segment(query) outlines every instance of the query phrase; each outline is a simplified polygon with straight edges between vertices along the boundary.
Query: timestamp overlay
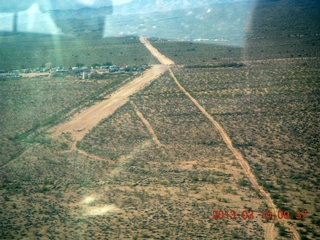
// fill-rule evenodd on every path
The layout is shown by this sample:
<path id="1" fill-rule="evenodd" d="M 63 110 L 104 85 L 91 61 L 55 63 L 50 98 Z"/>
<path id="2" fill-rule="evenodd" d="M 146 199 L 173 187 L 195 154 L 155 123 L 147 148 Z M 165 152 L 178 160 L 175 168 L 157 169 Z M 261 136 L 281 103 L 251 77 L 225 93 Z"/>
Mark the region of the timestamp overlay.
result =
<path id="1" fill-rule="evenodd" d="M 275 213 L 272 213 L 272 211 L 268 209 L 264 210 L 245 210 L 239 211 L 233 210 L 229 209 L 231 210 L 213 210 L 212 213 L 212 219 L 216 220 L 223 219 L 238 220 L 236 219 L 246 220 L 250 220 L 260 218 L 268 220 L 289 219 L 305 219 L 307 216 L 307 210 L 298 210 L 294 212 L 286 210 L 279 210 Z"/>

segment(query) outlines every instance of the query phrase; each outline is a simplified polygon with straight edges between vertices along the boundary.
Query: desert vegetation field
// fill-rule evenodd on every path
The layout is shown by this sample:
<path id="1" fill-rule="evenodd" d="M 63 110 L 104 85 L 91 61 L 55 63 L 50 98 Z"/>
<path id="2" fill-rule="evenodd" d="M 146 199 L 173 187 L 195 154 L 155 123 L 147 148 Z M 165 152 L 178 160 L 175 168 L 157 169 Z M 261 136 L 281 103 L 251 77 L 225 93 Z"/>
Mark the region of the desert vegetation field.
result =
<path id="1" fill-rule="evenodd" d="M 151 39 L 150 41 L 154 47 L 155 47 L 162 53 L 172 60 L 177 64 L 182 65 L 194 65 L 201 66 L 214 65 L 218 65 L 222 63 L 228 63 L 236 61 L 240 61 L 242 58 L 242 53 L 243 49 L 239 47 L 230 46 L 214 44 L 204 44 L 192 42 L 182 41 L 184 42 L 178 41 L 163 40 L 155 39 Z"/>
<path id="2" fill-rule="evenodd" d="M 53 78 L 47 77 L 36 77 L 1 80 L 0 109 L 1 114 L 0 123 L 1 127 L 0 148 L 0 162 L 1 166 L 17 156 L 32 143 L 46 141 L 41 137 L 37 136 L 37 132 L 43 127 L 47 127 L 56 124 L 67 117 L 71 112 L 75 113 L 77 109 L 88 106 L 97 101 L 101 100 L 125 82 L 133 77 L 131 73 L 121 75 L 108 75 L 105 79 L 97 80 L 82 80 L 79 78 L 70 76 Z"/>
<path id="3" fill-rule="evenodd" d="M 247 30 L 246 39 L 247 39 L 244 51 L 247 58 L 252 59 L 296 58 L 307 57 L 316 57 L 320 55 L 319 46 L 320 42 L 319 35 L 319 27 L 318 23 L 320 19 L 318 14 L 320 7 L 319 1 L 315 0 L 301 1 L 294 0 L 289 2 L 285 0 L 271 1 L 258 0 L 255 8 L 252 14 L 252 20 L 250 26 Z"/>
<path id="4" fill-rule="evenodd" d="M 169 69 L 187 93 L 180 89 L 169 70 L 136 94 L 114 94 L 126 103 L 102 121 L 83 137 L 75 140 L 72 135 L 85 129 L 78 128 L 53 136 L 54 127 L 81 115 L 81 111 L 106 98 L 135 77 L 132 73 L 100 75 L 102 79 L 83 80 L 76 76 L 53 77 L 32 77 L 0 80 L 0 239 L 238 239 L 294 239 L 295 228 L 301 240 L 320 238 L 319 87 L 320 69 L 318 25 L 316 11 L 317 1 L 311 1 L 308 12 L 298 10 L 305 10 L 301 1 L 282 1 L 257 1 L 257 8 L 246 37 L 246 45 L 241 47 L 155 39 L 149 40 L 160 53 L 173 60 L 174 64 L 161 65 L 164 70 Z M 9 70 L 44 66 L 48 63 L 54 66 L 89 66 L 108 62 L 122 66 L 134 66 L 160 64 L 136 37 L 102 39 L 100 33 L 73 32 L 75 36 L 37 36 L 30 34 L 4 34 L 0 36 L 0 68 Z M 252 182 L 251 171 L 259 184 L 270 197 L 278 209 L 290 213 L 287 225 L 274 218 L 269 220 L 261 216 L 260 212 L 269 210 L 271 204 Z M 235 147 L 251 168 L 246 169 L 230 146 L 200 108 L 192 102 L 192 97 L 222 126 Z M 238 219 L 212 218 L 214 210 L 225 212 L 235 210 Z M 243 211 L 255 211 L 254 219 L 244 219 Z M 302 219 L 296 219 L 298 210 L 307 213 Z M 311 23 L 306 26 L 299 16 L 304 16 Z M 273 8 L 274 4 L 279 4 L 279 8 Z"/>
<path id="5" fill-rule="evenodd" d="M 114 180 L 107 182 L 117 189 L 132 187 L 132 191 L 142 195 L 138 201 L 130 196 L 136 207 L 130 211 L 132 215 L 144 223 L 143 230 L 129 227 L 128 231 L 140 237 L 144 235 L 154 239 L 167 238 L 221 238 L 228 239 L 233 237 L 247 239 L 263 238 L 263 230 L 262 219 L 229 221 L 211 220 L 212 211 L 216 209 L 233 209 L 240 213 L 245 209 L 253 209 L 257 210 L 265 207 L 259 196 L 251 187 L 244 175 L 240 166 L 211 124 L 178 88 L 168 73 L 131 99 L 131 100 L 151 125 L 161 145 L 157 146 L 152 140 L 150 134 L 135 112 L 133 104 L 129 103 L 99 125 L 79 143 L 78 147 L 83 150 L 107 159 L 113 166 L 105 176 L 113 176 Z M 128 191 L 123 196 L 117 194 L 115 204 L 119 204 L 121 197 L 127 198 Z"/>
<path id="6" fill-rule="evenodd" d="M 104 38 L 99 34 L 88 34 L 81 33 L 71 36 L 56 36 L 29 34 L 7 35 L 0 35 L 0 41 L 1 45 L 0 52 L 0 69 L 12 70 L 16 69 L 27 68 L 44 67 L 49 63 L 54 67 L 72 67 L 78 64 L 83 64 L 89 67 L 96 63 L 101 64 L 108 62 L 121 66 L 126 65 L 137 66 L 157 63 L 157 61 L 143 45 L 141 45 L 137 37 L 109 38 Z"/>
<path id="7" fill-rule="evenodd" d="M 68 150 L 68 135 L 62 135 L 60 139 L 48 141 L 31 149 L 12 165 L 8 166 L 1 176 L 1 193 L 4 203 L 1 207 L 2 238 L 22 237 L 33 238 L 40 237 L 54 239 L 70 235 L 76 238 L 142 239 L 146 238 L 161 239 L 192 239 L 196 238 L 219 239 L 262 239 L 264 234 L 262 217 L 251 220 L 239 219 L 235 220 L 219 219 L 215 220 L 211 219 L 213 210 L 231 209 L 240 213 L 247 208 L 257 210 L 265 207 L 259 196 L 251 187 L 233 156 L 211 124 L 177 87 L 169 74 L 165 74 L 146 89 L 135 96 L 129 102 L 100 124 L 78 144 L 77 148 L 105 159 L 98 161 L 80 152 Z M 157 145 L 152 139 L 149 131 L 136 113 L 137 108 L 150 124 L 161 145 Z M 10 217 L 5 217 L 5 211 L 10 211 Z"/>
<path id="8" fill-rule="evenodd" d="M 317 129 L 319 128 L 317 107 L 319 100 L 318 92 L 319 86 L 318 80 L 319 66 L 317 58 L 285 59 L 245 61 L 234 64 L 198 65 L 188 65 L 174 68 L 174 73 L 186 90 L 220 123 L 230 136 L 236 148 L 240 150 L 250 165 L 260 184 L 271 196 L 278 209 L 290 212 L 291 218 L 288 223 L 297 229 L 302 239 L 317 238 L 319 234 L 319 175 L 318 152 L 319 146 Z M 249 185 L 237 163 L 217 133 L 190 101 L 177 87 L 169 75 L 165 75 L 131 100 L 150 123 L 161 144 L 160 150 L 168 155 L 162 157 L 163 161 L 167 160 L 166 166 L 182 167 L 196 170 L 197 176 L 192 176 L 193 180 L 202 182 L 201 169 L 210 169 L 211 163 L 226 172 L 240 172 L 241 180 L 233 180 L 231 186 L 221 187 L 231 192 L 245 182 L 248 187 L 247 193 L 255 193 L 251 196 L 259 197 Z M 118 114 L 122 120 L 134 117 L 134 108 L 128 104 L 124 109 L 126 113 L 118 113 L 99 126 L 78 145 L 82 149 L 117 162 L 120 166 L 124 164 L 122 155 L 128 156 L 128 147 L 134 150 L 133 143 L 142 145 L 145 153 L 146 133 L 134 134 L 137 138 L 131 138 L 133 126 L 127 125 L 129 121 L 124 121 L 125 125 L 118 126 L 120 121 L 114 121 Z M 277 222 L 278 239 L 292 238 L 290 231 Z M 308 210 L 307 218 L 296 220 L 298 210 Z M 221 165 L 216 163 L 216 157 L 227 156 Z M 218 201 L 228 201 L 228 208 L 234 200 L 229 200 L 218 197 Z M 165 180 L 166 184 L 174 183 L 170 178 Z M 179 170 L 175 169 L 174 179 L 178 176 Z M 245 196 L 240 196 L 241 201 L 245 202 Z M 188 161 L 197 163 L 189 166 Z M 268 208 L 260 205 L 257 209 Z M 148 168 L 156 170 L 156 165 Z M 114 142 L 114 136 L 119 140 Z M 222 235 L 225 239 L 231 237 Z M 247 204 L 241 208 L 248 208 Z M 135 116 L 135 121 L 140 120 Z M 100 140 L 103 135 L 105 140 Z M 100 141 L 107 143 L 102 145 Z M 182 161 L 182 165 L 176 164 Z M 215 134 L 211 133 L 210 128 Z"/>
<path id="9" fill-rule="evenodd" d="M 235 147 L 239 149 L 250 164 L 261 185 L 268 191 L 279 209 L 290 211 L 292 217 L 296 218 L 296 210 L 307 209 L 308 217 L 303 220 L 292 220 L 292 224 L 297 227 L 302 237 L 309 237 L 314 238 L 319 237 L 320 204 L 319 197 L 319 135 L 318 107 L 319 101 L 319 58 L 314 58 L 288 59 L 248 61 L 244 67 L 236 68 L 215 68 L 211 69 L 205 68 L 176 68 L 174 72 L 181 83 L 199 102 L 224 128 L 232 139 Z M 282 231 L 281 235 L 286 236 L 286 232 Z"/>

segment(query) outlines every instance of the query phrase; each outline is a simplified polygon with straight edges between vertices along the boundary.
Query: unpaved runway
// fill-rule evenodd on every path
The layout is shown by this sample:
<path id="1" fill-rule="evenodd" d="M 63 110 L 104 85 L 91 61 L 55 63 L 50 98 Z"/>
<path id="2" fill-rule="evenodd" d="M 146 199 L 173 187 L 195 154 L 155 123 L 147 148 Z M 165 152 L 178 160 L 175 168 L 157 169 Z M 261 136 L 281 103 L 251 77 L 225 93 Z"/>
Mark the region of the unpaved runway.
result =
<path id="1" fill-rule="evenodd" d="M 130 96 L 147 85 L 153 80 L 160 76 L 163 73 L 168 70 L 168 65 L 174 64 L 174 62 L 162 54 L 148 42 L 146 38 L 140 36 L 140 40 L 151 53 L 157 58 L 161 65 L 155 65 L 150 69 L 144 72 L 143 76 L 137 78 L 122 87 L 111 95 L 109 99 L 102 101 L 91 107 L 82 111 L 77 115 L 70 121 L 53 128 L 51 129 L 54 138 L 64 132 L 67 133 L 71 133 L 71 136 L 75 144 L 82 139 L 85 135 L 87 133 L 103 119 L 111 115 L 115 110 L 123 105 L 128 101 L 128 97 Z"/>
<path id="2" fill-rule="evenodd" d="M 117 109 L 126 103 L 131 95 L 135 93 L 139 90 L 143 88 L 157 78 L 163 73 L 168 70 L 167 66 L 163 65 L 154 65 L 152 68 L 144 72 L 143 75 L 126 84 L 116 91 L 107 99 L 98 103 L 91 107 L 83 110 L 70 121 L 57 126 L 52 129 L 54 138 L 64 132 L 66 133 L 70 133 L 72 138 L 74 142 L 80 141 L 85 135 L 87 133 L 103 119 L 109 116 Z"/>
<path id="3" fill-rule="evenodd" d="M 140 37 L 140 42 L 144 44 L 146 48 L 150 51 L 153 56 L 157 58 L 157 59 L 161 64 L 168 65 L 173 65 L 174 63 L 173 61 L 162 54 L 154 47 L 152 46 L 148 40 L 144 37 Z"/>

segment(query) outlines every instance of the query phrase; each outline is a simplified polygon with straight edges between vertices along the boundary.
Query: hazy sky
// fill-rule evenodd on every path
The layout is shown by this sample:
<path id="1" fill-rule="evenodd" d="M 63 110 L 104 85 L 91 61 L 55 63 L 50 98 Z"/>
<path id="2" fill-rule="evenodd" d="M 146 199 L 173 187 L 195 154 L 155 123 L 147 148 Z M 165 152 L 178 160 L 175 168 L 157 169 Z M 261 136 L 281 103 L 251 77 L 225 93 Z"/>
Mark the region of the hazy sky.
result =
<path id="1" fill-rule="evenodd" d="M 43 11 L 54 9 L 77 9 L 85 7 L 92 7 L 96 8 L 114 5 L 114 6 L 136 1 L 134 0 L 0 0 L 0 12 L 6 12 L 23 11 L 27 9 L 33 5 L 33 4 L 38 3 L 40 7 Z M 227 1 L 233 2 L 238 1 L 249 1 L 247 0 L 187 0 L 154 0 L 155 5 L 164 7 L 168 6 L 169 7 L 173 5 L 182 6 L 180 7 L 187 6 L 202 6 L 207 4 L 216 3 Z M 142 0 L 137 1 L 138 5 L 143 4 Z"/>
<path id="2" fill-rule="evenodd" d="M 215 6 L 208 6 L 209 3 L 228 2 L 241 1 L 239 0 L 154 0 L 150 1 L 144 0 L 45 0 L 0 0 L 0 32 L 10 32 L 14 31 L 13 25 L 14 21 L 13 13 L 15 9 L 21 9 L 18 13 L 16 28 L 17 32 L 21 32 L 51 34 L 65 34 L 52 19 L 52 15 L 47 11 L 51 9 L 60 9 L 64 10 L 88 7 L 96 8 L 113 5 L 114 6 L 126 3 L 133 3 L 128 6 L 120 7 L 114 7 L 112 16 L 108 16 L 103 34 L 104 37 L 139 35 L 169 39 L 174 38 L 187 40 L 194 39 L 201 41 L 209 38 L 213 41 L 218 41 L 223 44 L 229 44 L 227 37 L 233 35 L 237 36 L 237 40 L 231 39 L 233 44 L 242 45 L 244 40 L 245 30 L 250 17 L 251 5 L 247 4 L 239 11 L 234 8 L 238 5 L 229 8 L 229 4 L 224 4 L 214 13 L 210 13 L 215 11 Z M 168 31 L 166 23 L 178 26 L 176 36 L 172 32 Z M 153 19 L 152 11 L 163 12 L 167 12 L 171 18 L 167 18 L 165 14 L 159 14 Z M 179 12 L 178 20 L 171 14 L 178 14 L 172 11 L 179 9 L 185 9 Z M 138 18 L 129 16 L 138 13 L 142 15 Z M 218 19 L 213 16 L 217 15 L 222 16 Z M 199 7 L 193 12 L 192 8 Z M 214 25 L 211 19 L 215 19 Z M 248 2 L 249 0 L 240 0 Z M 6 9 L 11 11 L 3 11 Z"/>
<path id="3" fill-rule="evenodd" d="M 68 0 L 13 0 L 0 0 L 0 12 L 6 12 L 23 11 L 27 9 L 33 5 L 33 4 L 38 3 L 41 8 L 44 9 L 76 9 L 84 7 L 101 7 L 113 5 L 118 5 L 130 2 L 133 0 Z"/>
<path id="4" fill-rule="evenodd" d="M 111 5 L 119 5 L 133 1 L 131 0 L 74 0 L 70 1 L 62 0 L 51 0 L 54 8 L 72 8 L 80 6 L 97 7 L 101 7 Z"/>
<path id="5" fill-rule="evenodd" d="M 118 5 L 130 2 L 133 0 L 113 0 L 112 3 L 113 1 L 113 5 Z"/>

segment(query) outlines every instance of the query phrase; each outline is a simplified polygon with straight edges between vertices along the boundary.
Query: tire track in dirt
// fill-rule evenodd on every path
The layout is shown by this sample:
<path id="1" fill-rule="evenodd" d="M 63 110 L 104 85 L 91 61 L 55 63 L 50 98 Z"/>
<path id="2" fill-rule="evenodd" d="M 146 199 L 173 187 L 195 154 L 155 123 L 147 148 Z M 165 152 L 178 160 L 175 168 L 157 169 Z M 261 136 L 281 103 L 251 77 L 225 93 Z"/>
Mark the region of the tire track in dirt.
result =
<path id="1" fill-rule="evenodd" d="M 33 147 L 40 145 L 38 144 L 33 145 L 35 146 L 30 146 L 21 152 L 21 154 L 20 154 L 16 157 L 13 159 L 12 159 L 1 166 L 0 169 L 3 169 L 9 166 L 19 159 L 26 155 L 27 153 L 33 149 Z"/>
<path id="2" fill-rule="evenodd" d="M 76 147 L 76 143 L 78 142 L 74 141 L 76 142 L 73 142 L 71 146 L 71 150 L 69 151 L 76 151 L 83 155 L 96 160 L 100 161 L 104 161 L 110 163 L 108 162 L 112 160 L 108 160 L 100 157 L 96 155 L 91 154 L 87 152 Z"/>
<path id="3" fill-rule="evenodd" d="M 223 139 L 226 144 L 236 158 L 243 169 L 246 175 L 250 181 L 253 187 L 259 192 L 266 202 L 269 208 L 273 212 L 273 216 L 277 216 L 278 210 L 272 200 L 269 193 L 268 193 L 259 185 L 257 180 L 253 173 L 250 171 L 250 167 L 246 160 L 245 160 L 240 152 L 235 148 L 234 148 L 231 140 L 220 124 L 214 120 L 212 116 L 200 105 L 196 99 L 191 96 L 179 82 L 173 73 L 171 69 L 169 69 L 170 74 L 182 92 L 189 97 L 189 98 L 198 108 L 211 122 L 216 128 L 219 132 Z M 270 240 L 274 240 L 274 223 L 268 223 L 265 232 L 265 239 Z M 298 233 L 295 228 L 289 225 L 287 221 L 283 219 L 279 219 L 278 221 L 283 223 L 293 234 L 294 239 L 299 240 L 300 238 Z"/>
<path id="4" fill-rule="evenodd" d="M 163 146 L 159 140 L 152 127 L 148 120 L 144 118 L 143 114 L 139 111 L 138 107 L 132 102 L 134 101 L 130 101 L 130 102 L 139 118 L 140 118 L 145 125 L 151 136 L 153 140 L 158 146 L 159 147 Z"/>
<path id="5" fill-rule="evenodd" d="M 142 152 L 146 149 L 152 146 L 152 142 L 149 138 L 148 140 L 143 141 L 140 145 L 134 148 L 129 154 L 120 156 L 116 161 L 117 165 L 110 173 L 109 176 L 111 178 L 115 176 L 119 176 L 121 174 L 121 170 L 125 169 L 127 167 L 126 165 L 129 161 L 131 159 L 137 155 L 137 154 Z"/>
<path id="6" fill-rule="evenodd" d="M 268 222 L 270 223 L 266 223 L 265 234 L 265 240 L 271 240 L 275 239 L 274 230 L 274 226 L 275 226 L 273 222 Z"/>

